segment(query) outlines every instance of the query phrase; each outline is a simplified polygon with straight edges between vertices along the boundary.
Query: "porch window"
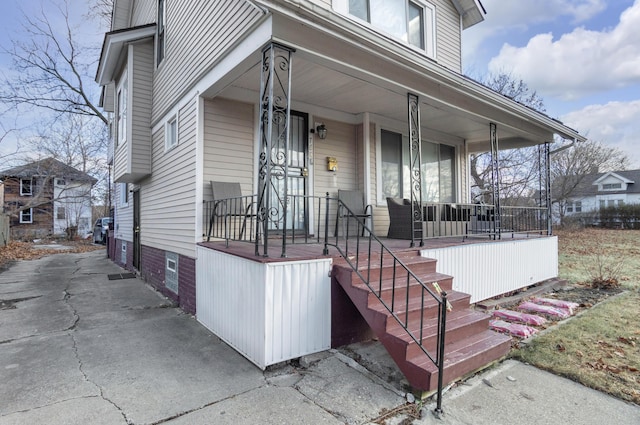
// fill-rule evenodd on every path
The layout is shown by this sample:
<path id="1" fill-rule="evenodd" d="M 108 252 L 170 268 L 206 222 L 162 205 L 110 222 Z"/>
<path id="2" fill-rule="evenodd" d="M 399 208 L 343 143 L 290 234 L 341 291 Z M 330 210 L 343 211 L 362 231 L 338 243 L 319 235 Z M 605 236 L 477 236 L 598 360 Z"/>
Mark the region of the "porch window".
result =
<path id="1" fill-rule="evenodd" d="M 456 184 L 455 147 L 426 141 L 422 141 L 422 170 L 422 197 L 424 202 L 455 202 L 456 196 L 455 188 Z M 410 177 L 408 140 L 398 133 L 382 130 L 381 135 L 381 183 L 383 199 L 387 197 L 410 197 Z"/>
<path id="2" fill-rule="evenodd" d="M 30 178 L 23 178 L 25 179 L 20 179 L 20 195 L 23 196 L 32 196 L 32 179 Z"/>
<path id="3" fill-rule="evenodd" d="M 31 208 L 24 210 L 20 211 L 20 223 L 32 223 L 33 221 L 32 212 L 33 208 Z"/>
<path id="4" fill-rule="evenodd" d="M 434 45 L 435 11 L 433 6 L 420 0 L 337 0 L 335 9 L 364 21 L 376 28 L 426 52 L 428 56 L 434 57 L 435 49 Z"/>

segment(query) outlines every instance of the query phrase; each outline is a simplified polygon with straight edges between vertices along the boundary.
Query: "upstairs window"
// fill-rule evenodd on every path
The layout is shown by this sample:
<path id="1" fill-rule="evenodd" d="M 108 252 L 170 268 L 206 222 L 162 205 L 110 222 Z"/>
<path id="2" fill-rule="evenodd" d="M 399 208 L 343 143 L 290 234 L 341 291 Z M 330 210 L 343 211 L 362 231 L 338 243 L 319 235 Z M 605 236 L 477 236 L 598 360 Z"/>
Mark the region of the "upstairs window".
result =
<path id="1" fill-rule="evenodd" d="M 609 184 L 603 184 L 602 187 L 603 190 L 620 190 L 622 187 L 621 183 L 611 183 Z"/>
<path id="2" fill-rule="evenodd" d="M 357 18 L 370 24 L 375 28 L 393 36 L 425 52 L 431 57 L 435 56 L 434 34 L 435 24 L 435 8 L 430 4 L 421 0 L 337 0 L 335 9 L 339 11 Z"/>
<path id="3" fill-rule="evenodd" d="M 116 147 L 121 144 L 126 142 L 127 132 L 127 115 L 128 93 L 128 82 L 126 73 L 125 73 L 119 86 L 117 92 L 117 114 L 116 118 L 117 134 L 115 143 Z"/>
<path id="4" fill-rule="evenodd" d="M 33 208 L 31 208 L 24 210 L 20 211 L 20 223 L 32 223 L 33 221 L 32 212 Z"/>
<path id="5" fill-rule="evenodd" d="M 32 179 L 30 178 L 23 178 L 25 179 L 20 179 L 20 195 L 23 196 L 31 196 L 33 195 L 32 190 Z"/>
<path id="6" fill-rule="evenodd" d="M 158 0 L 158 6 L 157 27 L 157 50 L 156 54 L 157 60 L 157 66 L 161 63 L 164 58 L 165 54 L 165 31 L 166 13 L 166 9 L 165 0 Z"/>

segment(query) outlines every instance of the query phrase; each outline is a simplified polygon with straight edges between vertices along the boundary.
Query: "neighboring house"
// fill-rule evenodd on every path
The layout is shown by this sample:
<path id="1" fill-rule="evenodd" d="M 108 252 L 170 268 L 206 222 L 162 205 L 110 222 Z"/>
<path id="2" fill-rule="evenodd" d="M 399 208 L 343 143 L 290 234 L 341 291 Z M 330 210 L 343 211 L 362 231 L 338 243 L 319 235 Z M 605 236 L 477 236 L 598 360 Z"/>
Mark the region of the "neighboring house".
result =
<path id="1" fill-rule="evenodd" d="M 97 180 L 89 175 L 52 158 L 48 158 L 6 170 L 0 172 L 0 178 L 4 183 L 4 210 L 10 216 L 11 236 L 15 239 L 28 239 L 67 235 L 72 228 L 81 237 L 91 232 L 91 189 Z"/>
<path id="2" fill-rule="evenodd" d="M 640 204 L 640 170 L 629 170 L 627 171 L 614 171 L 603 173 L 596 173 L 580 176 L 580 180 L 567 198 L 559 202 L 558 208 L 564 208 L 564 216 L 570 216 L 576 214 L 593 212 L 605 207 L 619 206 L 627 204 Z"/>
<path id="3" fill-rule="evenodd" d="M 338 272 L 339 254 L 348 231 L 338 220 L 338 189 L 359 190 L 374 212 L 365 222 L 374 235 L 386 237 L 391 224 L 386 198 L 406 198 L 397 205 L 410 205 L 399 217 L 414 218 L 411 245 L 423 245 L 419 255 L 437 259 L 438 272 L 453 275 L 453 292 L 469 291 L 472 303 L 557 276 L 557 239 L 547 234 L 547 222 L 524 229 L 513 221 L 522 211 L 502 212 L 497 184 L 493 186 L 494 204 L 482 212 L 469 203 L 468 155 L 475 153 L 538 145 L 548 158 L 548 144 L 556 137 L 585 141 L 575 130 L 462 76 L 461 31 L 483 21 L 483 8 L 477 0 L 399 0 L 386 2 L 335 0 L 233 0 L 212 3 L 193 0 L 114 0 L 112 31 L 106 34 L 95 80 L 103 87 L 103 108 L 113 115 L 109 161 L 113 166 L 115 218 L 109 254 L 115 261 L 141 276 L 260 367 L 370 336 L 369 328 L 387 335 L 366 317 L 362 299 L 345 288 L 345 275 Z M 221 198 L 248 195 L 249 211 L 213 198 L 211 181 L 237 183 L 240 190 Z M 505 352 L 503 338 L 499 348 L 446 375 L 449 380 Z M 324 240 L 322 235 L 337 236 L 325 245 L 301 247 L 297 242 Z M 454 236 L 446 247 L 422 238 Z M 488 236 L 499 239 L 508 228 L 509 242 L 488 243 Z M 548 201 L 533 212 L 546 221 Z M 517 238 L 516 229 L 526 231 L 543 237 Z M 475 356 L 482 345 L 469 340 Z M 475 234 L 481 234 L 480 244 L 468 243 Z M 409 248 L 409 241 L 397 241 L 396 247 Z M 405 373 L 411 368 L 394 356 Z M 425 390 L 433 384 L 411 382 Z M 446 347 L 457 347 L 452 334 Z"/>

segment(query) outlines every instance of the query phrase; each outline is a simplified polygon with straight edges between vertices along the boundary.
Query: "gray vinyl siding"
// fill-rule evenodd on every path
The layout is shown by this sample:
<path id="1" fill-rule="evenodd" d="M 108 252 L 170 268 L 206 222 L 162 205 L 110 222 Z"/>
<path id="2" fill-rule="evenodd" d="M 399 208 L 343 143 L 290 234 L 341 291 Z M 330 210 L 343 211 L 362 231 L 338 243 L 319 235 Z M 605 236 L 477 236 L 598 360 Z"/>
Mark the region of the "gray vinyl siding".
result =
<path id="1" fill-rule="evenodd" d="M 157 18 L 157 6 L 158 0 L 135 0 L 133 6 L 132 13 L 131 26 L 134 27 L 148 24 L 156 22 Z M 175 2 L 168 1 L 167 4 L 173 3 Z"/>
<path id="2" fill-rule="evenodd" d="M 112 17 L 112 30 L 117 30 L 127 28 L 130 26 L 129 18 L 131 5 L 132 0 L 118 0 L 114 2 L 115 4 L 114 13 Z"/>
<path id="3" fill-rule="evenodd" d="M 165 153 L 165 135 L 163 126 L 153 133 L 153 152 L 152 156 L 153 170 L 151 176 L 143 181 L 141 187 L 141 244 L 195 258 L 195 227 L 196 213 L 195 208 L 196 190 L 197 98 L 194 98 L 178 111 L 178 145 Z"/>
<path id="4" fill-rule="evenodd" d="M 358 171 L 356 125 L 334 121 L 315 116 L 316 121 L 323 122 L 329 130 L 327 138 L 323 140 L 316 140 L 314 144 L 315 185 L 314 196 L 324 196 L 328 191 L 331 197 L 337 197 L 339 189 L 352 190 L 361 189 L 357 179 Z M 338 164 L 338 172 L 327 171 L 327 157 L 336 157 Z"/>
<path id="5" fill-rule="evenodd" d="M 153 41 L 131 45 L 133 53 L 129 59 L 133 61 L 132 72 L 130 79 L 132 100 L 131 107 L 130 123 L 132 127 L 131 140 L 131 174 L 138 176 L 148 175 L 151 171 L 151 124 L 153 59 Z"/>
<path id="6" fill-rule="evenodd" d="M 121 205 L 121 190 L 124 185 L 116 184 L 114 189 L 114 199 L 116 200 L 115 217 L 114 230 L 116 239 L 118 239 L 133 242 L 133 197 L 129 195 L 129 201 L 127 205 Z"/>
<path id="7" fill-rule="evenodd" d="M 254 129 L 255 114 L 253 105 L 220 98 L 205 101 L 203 161 L 203 188 L 204 200 L 212 200 L 210 181 L 240 182 L 243 195 L 249 195 L 255 193 L 253 186 L 254 182 L 254 165 L 255 159 L 254 148 L 255 144 Z"/>
<path id="8" fill-rule="evenodd" d="M 462 73 L 461 56 L 461 31 L 460 16 L 450 0 L 432 0 L 436 7 L 436 39 L 437 59 L 438 63 L 458 73 Z"/>
<path id="9" fill-rule="evenodd" d="M 214 66 L 217 60 L 237 42 L 248 28 L 260 18 L 261 13 L 247 1 L 241 0 L 211 1 L 186 0 L 180 3 L 180 8 L 174 7 L 179 3 L 167 2 L 166 37 L 166 51 L 164 59 L 157 69 L 154 87 L 154 99 L 153 122 L 166 113 L 174 100 L 182 97 L 193 84 Z"/>

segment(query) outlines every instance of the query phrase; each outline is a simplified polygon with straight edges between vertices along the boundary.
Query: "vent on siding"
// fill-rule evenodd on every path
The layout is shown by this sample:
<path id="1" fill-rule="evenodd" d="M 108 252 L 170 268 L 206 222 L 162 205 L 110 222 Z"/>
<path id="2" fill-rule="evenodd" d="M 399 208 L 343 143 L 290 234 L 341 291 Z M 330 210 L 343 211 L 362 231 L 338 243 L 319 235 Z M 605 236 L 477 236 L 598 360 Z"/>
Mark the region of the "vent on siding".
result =
<path id="1" fill-rule="evenodd" d="M 176 294 L 178 294 L 178 254 L 169 252 L 165 252 L 165 286 L 170 290 Z"/>
<path id="2" fill-rule="evenodd" d="M 127 262 L 127 244 L 125 243 L 122 244 L 121 253 L 121 262 L 122 264 L 126 264 Z"/>

